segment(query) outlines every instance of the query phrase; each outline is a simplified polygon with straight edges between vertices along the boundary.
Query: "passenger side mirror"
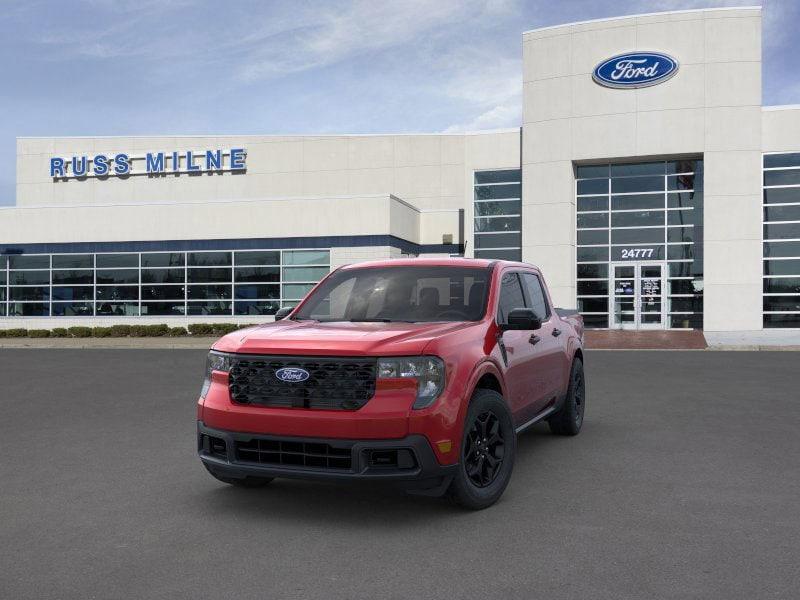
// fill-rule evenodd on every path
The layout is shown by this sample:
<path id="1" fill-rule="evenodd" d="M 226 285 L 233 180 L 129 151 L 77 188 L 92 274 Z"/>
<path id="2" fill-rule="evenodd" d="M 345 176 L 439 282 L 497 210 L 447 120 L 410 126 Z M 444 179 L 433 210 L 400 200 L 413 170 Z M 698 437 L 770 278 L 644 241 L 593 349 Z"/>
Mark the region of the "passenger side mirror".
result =
<path id="1" fill-rule="evenodd" d="M 294 307 L 285 307 L 281 308 L 276 312 L 274 316 L 276 321 L 284 319 L 287 316 L 292 312 L 293 308 Z"/>
<path id="2" fill-rule="evenodd" d="M 536 314 L 533 309 L 527 308 L 517 308 L 510 311 L 507 318 L 507 323 L 501 325 L 501 330 L 524 330 L 528 331 L 541 329 L 542 325 L 541 319 Z"/>

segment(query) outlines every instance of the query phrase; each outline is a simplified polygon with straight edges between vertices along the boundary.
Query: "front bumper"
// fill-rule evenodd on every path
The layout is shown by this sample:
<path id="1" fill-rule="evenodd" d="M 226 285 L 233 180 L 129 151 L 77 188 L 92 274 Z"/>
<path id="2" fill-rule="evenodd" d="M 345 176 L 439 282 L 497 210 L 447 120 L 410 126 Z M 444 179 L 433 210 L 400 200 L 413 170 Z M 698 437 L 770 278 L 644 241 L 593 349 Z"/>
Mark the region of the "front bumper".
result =
<path id="1" fill-rule="evenodd" d="M 375 481 L 394 482 L 406 489 L 423 491 L 432 490 L 438 493 L 447 487 L 458 465 L 440 465 L 428 440 L 423 435 L 413 434 L 400 439 L 376 440 L 357 440 L 278 436 L 228 431 L 208 427 L 198 420 L 198 454 L 207 468 L 217 475 L 234 478 L 255 477 L 277 477 L 339 481 Z"/>

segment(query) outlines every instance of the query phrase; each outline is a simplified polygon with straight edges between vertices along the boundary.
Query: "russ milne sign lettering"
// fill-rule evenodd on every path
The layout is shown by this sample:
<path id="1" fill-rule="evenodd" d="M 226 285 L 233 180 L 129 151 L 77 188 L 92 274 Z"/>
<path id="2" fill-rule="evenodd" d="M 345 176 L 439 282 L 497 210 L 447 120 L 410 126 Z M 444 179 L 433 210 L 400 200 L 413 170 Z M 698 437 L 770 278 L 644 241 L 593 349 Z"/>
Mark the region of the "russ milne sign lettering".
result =
<path id="1" fill-rule="evenodd" d="M 678 61 L 666 54 L 654 52 L 633 52 L 619 55 L 609 58 L 595 67 L 593 74 L 594 81 L 600 85 L 612 88 L 639 88 L 651 86 L 661 83 L 672 77 L 677 73 L 679 65 Z"/>
<path id="2" fill-rule="evenodd" d="M 91 156 L 51 157 L 49 164 L 50 177 L 57 179 L 73 179 L 119 177 L 134 175 L 153 175 L 231 172 L 242 172 L 246 170 L 247 149 L 233 148 L 228 150 L 217 149 L 200 151 L 149 152 L 139 155 L 130 155 L 126 153 L 105 154 L 101 153 Z"/>

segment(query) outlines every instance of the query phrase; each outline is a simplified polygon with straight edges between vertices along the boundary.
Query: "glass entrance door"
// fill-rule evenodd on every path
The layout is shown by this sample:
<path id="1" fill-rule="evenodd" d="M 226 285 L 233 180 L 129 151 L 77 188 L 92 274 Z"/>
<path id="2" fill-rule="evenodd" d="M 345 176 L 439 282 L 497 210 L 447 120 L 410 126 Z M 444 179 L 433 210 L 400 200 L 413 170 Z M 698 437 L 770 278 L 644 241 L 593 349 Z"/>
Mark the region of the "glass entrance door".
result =
<path id="1" fill-rule="evenodd" d="M 627 262 L 623 263 L 612 263 L 611 282 L 612 293 L 610 297 L 611 328 L 632 329 L 664 329 L 666 324 L 663 293 L 666 264 L 662 262 Z"/>

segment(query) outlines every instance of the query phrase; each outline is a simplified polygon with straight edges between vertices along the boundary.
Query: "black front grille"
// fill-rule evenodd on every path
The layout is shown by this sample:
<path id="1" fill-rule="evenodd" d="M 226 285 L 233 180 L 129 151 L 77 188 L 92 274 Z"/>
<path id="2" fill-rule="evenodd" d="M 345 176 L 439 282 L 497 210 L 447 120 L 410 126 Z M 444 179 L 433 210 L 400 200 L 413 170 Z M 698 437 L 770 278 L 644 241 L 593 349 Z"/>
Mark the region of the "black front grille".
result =
<path id="1" fill-rule="evenodd" d="M 275 407 L 350 410 L 360 409 L 374 395 L 376 382 L 376 358 L 304 357 L 268 356 L 239 357 L 232 360 L 229 378 L 230 395 L 234 402 Z M 282 381 L 275 375 L 279 369 L 302 369 L 308 372 L 308 378 L 302 381 Z"/>
<path id="2" fill-rule="evenodd" d="M 245 441 L 235 441 L 236 461 L 243 462 L 276 465 L 297 466 L 341 470 L 351 470 L 352 463 L 351 446 L 345 443 L 338 447 L 326 443 L 294 441 L 258 438 Z"/>

